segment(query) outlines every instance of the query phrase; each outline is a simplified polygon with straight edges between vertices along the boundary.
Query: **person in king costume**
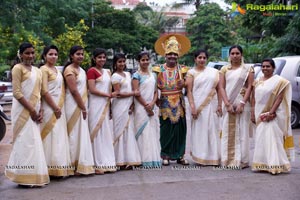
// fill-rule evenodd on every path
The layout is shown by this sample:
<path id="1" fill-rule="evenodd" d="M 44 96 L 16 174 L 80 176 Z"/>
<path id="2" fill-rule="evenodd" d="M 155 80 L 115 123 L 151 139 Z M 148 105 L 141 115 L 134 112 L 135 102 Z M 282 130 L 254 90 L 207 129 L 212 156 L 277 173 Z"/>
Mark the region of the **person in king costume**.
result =
<path id="1" fill-rule="evenodd" d="M 160 132 L 161 154 L 163 161 L 162 165 L 169 165 L 170 160 L 177 160 L 178 164 L 189 165 L 188 161 L 184 158 L 186 142 L 186 125 L 184 96 L 182 90 L 184 87 L 184 77 L 188 71 L 188 67 L 178 64 L 178 57 L 183 55 L 189 51 L 191 45 L 189 39 L 183 35 L 175 34 L 165 35 L 156 40 L 155 47 L 156 52 L 162 56 L 165 56 L 166 63 L 153 67 L 152 70 L 157 73 L 157 86 L 160 91 L 160 96 L 158 102 L 160 110 Z"/>

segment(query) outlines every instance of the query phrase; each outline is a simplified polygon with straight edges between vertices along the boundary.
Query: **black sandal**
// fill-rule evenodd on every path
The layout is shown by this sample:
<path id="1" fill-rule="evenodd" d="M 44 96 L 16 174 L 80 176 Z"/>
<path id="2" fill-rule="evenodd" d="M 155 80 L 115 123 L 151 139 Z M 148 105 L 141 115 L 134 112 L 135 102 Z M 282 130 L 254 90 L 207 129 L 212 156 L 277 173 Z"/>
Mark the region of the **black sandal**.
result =
<path id="1" fill-rule="evenodd" d="M 179 159 L 177 161 L 178 164 L 185 165 L 189 165 L 189 164 L 188 160 L 187 160 L 183 158 Z"/>

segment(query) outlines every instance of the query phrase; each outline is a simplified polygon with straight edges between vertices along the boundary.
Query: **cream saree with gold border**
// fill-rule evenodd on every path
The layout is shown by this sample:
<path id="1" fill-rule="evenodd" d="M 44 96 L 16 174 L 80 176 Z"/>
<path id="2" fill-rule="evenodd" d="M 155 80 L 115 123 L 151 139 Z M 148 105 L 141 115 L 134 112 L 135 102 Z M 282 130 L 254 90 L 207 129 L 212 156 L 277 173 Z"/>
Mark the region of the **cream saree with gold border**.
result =
<path id="1" fill-rule="evenodd" d="M 89 93 L 89 127 L 91 136 L 93 151 L 96 172 L 98 171 L 103 172 L 116 171 L 116 166 L 114 150 L 113 143 L 113 134 L 111 124 L 109 117 L 110 111 L 110 98 L 106 97 L 99 96 Z M 106 93 L 111 93 L 111 76 L 107 69 L 103 69 L 103 73 L 101 77 L 96 80 L 96 84 L 95 86 L 97 90 Z"/>
<path id="2" fill-rule="evenodd" d="M 197 119 L 195 121 L 191 116 L 191 150 L 190 154 L 194 162 L 204 165 L 219 165 L 220 159 L 220 123 L 220 119 L 217 115 L 216 110 L 217 112 L 218 100 L 216 90 L 219 80 L 219 73 L 216 69 L 206 67 L 204 70 L 199 72 L 194 69 L 189 70 L 187 76 L 192 76 L 194 79 L 193 86 L 193 90 L 192 90 L 195 106 L 199 114 Z"/>
<path id="3" fill-rule="evenodd" d="M 221 164 L 224 166 L 228 166 L 237 168 L 241 168 L 249 166 L 249 143 L 250 119 L 250 103 L 247 101 L 244 107 L 244 111 L 240 114 L 229 114 L 224 107 L 223 112 L 223 121 L 221 141 Z M 243 96 L 245 92 L 244 84 L 245 84 L 251 68 L 244 65 L 234 70 L 230 69 L 230 65 L 222 68 L 221 71 L 222 74 L 223 68 L 228 69 L 224 75 L 225 77 L 226 86 L 225 90 L 228 97 L 229 102 L 235 107 L 243 100 Z"/>
<path id="4" fill-rule="evenodd" d="M 274 174 L 283 172 L 287 172 L 291 170 L 289 159 L 294 160 L 293 139 L 290 123 L 291 93 L 291 85 L 287 80 L 277 75 L 274 75 L 266 81 L 258 81 L 255 86 L 255 115 L 257 124 L 255 138 L 255 146 L 252 166 L 252 170 L 257 171 L 267 171 Z M 280 105 L 276 111 L 276 116 L 274 120 L 267 122 L 262 122 L 260 119 L 260 114 L 269 111 L 275 102 L 277 95 L 283 91 L 284 97 Z"/>
<path id="5" fill-rule="evenodd" d="M 75 166 L 77 173 L 84 174 L 91 174 L 95 172 L 94 167 L 94 162 L 89 130 L 88 125 L 88 118 L 84 119 L 81 111 L 73 97 L 69 89 L 67 87 L 66 91 L 65 110 L 66 114 L 68 134 L 69 136 L 70 154 L 72 166 Z M 84 70 L 80 67 L 80 71 L 76 78 L 77 89 L 81 95 L 86 107 L 88 106 L 87 93 L 87 85 L 86 74 Z"/>
<path id="6" fill-rule="evenodd" d="M 44 110 L 43 122 L 41 125 L 41 132 L 46 160 L 48 166 L 49 176 L 66 176 L 74 174 L 74 170 L 71 164 L 68 138 L 67 127 L 65 112 L 64 108 L 65 94 L 65 90 L 63 77 L 61 73 L 57 70 L 57 74 L 49 69 L 47 66 L 43 66 L 39 69 L 41 69 L 43 76 L 43 92 L 48 92 L 52 98 L 56 105 L 58 105 L 61 110 L 61 117 L 58 119 L 56 118 L 53 110 L 44 99 L 42 102 L 42 107 Z"/>
<path id="7" fill-rule="evenodd" d="M 132 165 L 137 165 L 141 164 L 141 158 L 136 139 L 135 140 L 134 125 L 134 118 L 133 114 L 129 114 L 129 109 L 133 101 L 133 97 L 129 97 L 125 98 L 114 98 L 112 102 L 113 131 L 114 133 L 114 147 L 117 166 Z M 112 74 L 112 84 L 120 83 L 120 92 L 132 92 L 131 81 L 131 77 L 129 73 L 125 71 L 126 77 L 124 77 L 116 73 Z"/>
<path id="8" fill-rule="evenodd" d="M 40 132 L 40 125 L 33 121 L 30 116 L 29 111 L 22 106 L 17 99 L 13 98 L 11 114 L 12 120 L 12 128 L 14 136 L 14 141 L 13 146 L 8 163 L 6 167 L 5 174 L 12 181 L 22 185 L 34 185 L 41 186 L 49 183 L 48 171 L 43 148 Z M 12 71 L 14 79 L 14 74 L 21 73 L 19 74 L 22 78 L 21 87 L 21 91 L 25 99 L 31 103 L 38 113 L 40 109 L 40 95 L 42 79 L 41 71 L 33 66 L 30 73 L 28 70 L 24 76 L 24 67 L 18 65 L 14 66 Z"/>

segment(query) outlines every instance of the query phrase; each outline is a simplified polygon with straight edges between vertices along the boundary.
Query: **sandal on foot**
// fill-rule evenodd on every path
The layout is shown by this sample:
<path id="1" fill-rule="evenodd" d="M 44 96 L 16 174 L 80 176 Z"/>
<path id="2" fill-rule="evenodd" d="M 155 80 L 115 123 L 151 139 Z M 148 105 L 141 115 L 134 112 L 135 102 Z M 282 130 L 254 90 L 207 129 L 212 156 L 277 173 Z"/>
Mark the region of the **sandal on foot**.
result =
<path id="1" fill-rule="evenodd" d="M 132 170 L 133 168 L 134 167 L 130 165 L 126 165 L 124 169 L 125 170 Z"/>
<path id="2" fill-rule="evenodd" d="M 170 164 L 168 159 L 163 159 L 162 164 L 162 165 L 167 166 Z"/>
<path id="3" fill-rule="evenodd" d="M 95 170 L 95 174 L 98 175 L 103 175 L 104 173 L 104 171 L 102 170 Z"/>
<path id="4" fill-rule="evenodd" d="M 178 164 L 185 165 L 189 165 L 189 164 L 188 160 L 187 160 L 183 158 L 179 159 L 177 161 Z"/>
<path id="5" fill-rule="evenodd" d="M 74 176 L 81 176 L 82 174 L 78 172 L 76 172 L 75 171 Z"/>

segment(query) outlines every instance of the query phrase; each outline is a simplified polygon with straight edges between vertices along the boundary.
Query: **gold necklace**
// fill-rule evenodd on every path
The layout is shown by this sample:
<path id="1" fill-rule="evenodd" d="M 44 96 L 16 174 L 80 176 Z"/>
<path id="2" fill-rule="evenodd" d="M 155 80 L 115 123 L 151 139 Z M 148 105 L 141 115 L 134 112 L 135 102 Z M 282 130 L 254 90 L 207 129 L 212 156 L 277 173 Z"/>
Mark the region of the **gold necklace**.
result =
<path id="1" fill-rule="evenodd" d="M 178 72 L 178 70 L 173 68 L 168 68 L 170 67 L 165 66 L 166 72 L 167 85 L 170 85 L 173 81 L 174 83 L 176 75 Z M 171 78 L 170 75 L 170 71 L 171 73 Z"/>

